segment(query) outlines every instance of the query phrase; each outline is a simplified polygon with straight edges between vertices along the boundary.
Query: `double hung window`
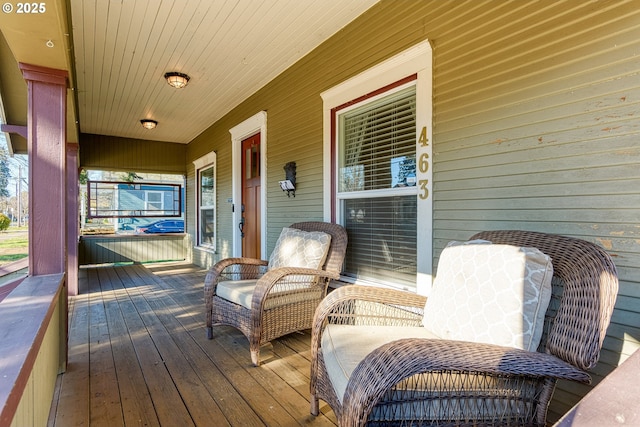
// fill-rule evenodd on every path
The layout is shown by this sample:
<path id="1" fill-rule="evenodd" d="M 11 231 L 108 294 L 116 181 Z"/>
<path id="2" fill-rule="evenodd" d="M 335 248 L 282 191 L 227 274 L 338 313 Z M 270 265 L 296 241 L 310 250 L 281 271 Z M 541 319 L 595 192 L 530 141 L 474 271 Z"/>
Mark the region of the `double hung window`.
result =
<path id="1" fill-rule="evenodd" d="M 215 153 L 212 153 L 194 162 L 196 167 L 197 179 L 197 244 L 198 246 L 215 250 L 216 234 L 216 172 Z"/>
<path id="2" fill-rule="evenodd" d="M 159 191 L 145 191 L 145 210 L 150 211 L 155 210 L 159 211 L 164 209 L 164 193 Z"/>
<path id="3" fill-rule="evenodd" d="M 372 98 L 334 110 L 337 131 L 335 147 L 337 151 L 337 202 L 340 221 L 349 230 L 350 248 L 346 255 L 345 275 L 376 282 L 393 282 L 404 287 L 415 287 L 417 232 L 416 149 L 416 99 L 415 82 L 390 89 Z"/>
<path id="4" fill-rule="evenodd" d="M 432 281 L 433 216 L 431 159 L 432 73 L 432 51 L 429 41 L 424 41 L 390 58 L 322 93 L 324 121 L 325 218 L 345 226 L 349 236 L 349 244 L 342 273 L 343 279 L 356 283 L 376 284 L 412 290 L 425 295 L 429 293 Z"/>

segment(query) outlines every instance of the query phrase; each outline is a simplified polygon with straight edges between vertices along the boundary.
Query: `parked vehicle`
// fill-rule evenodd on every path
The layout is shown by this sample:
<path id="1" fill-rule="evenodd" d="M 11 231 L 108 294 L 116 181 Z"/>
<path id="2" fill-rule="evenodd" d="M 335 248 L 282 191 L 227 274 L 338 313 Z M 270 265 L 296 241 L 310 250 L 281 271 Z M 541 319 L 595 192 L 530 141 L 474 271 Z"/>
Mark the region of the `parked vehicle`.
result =
<path id="1" fill-rule="evenodd" d="M 184 220 L 161 220 L 156 222 L 141 226 L 136 227 L 136 233 L 184 233 Z"/>

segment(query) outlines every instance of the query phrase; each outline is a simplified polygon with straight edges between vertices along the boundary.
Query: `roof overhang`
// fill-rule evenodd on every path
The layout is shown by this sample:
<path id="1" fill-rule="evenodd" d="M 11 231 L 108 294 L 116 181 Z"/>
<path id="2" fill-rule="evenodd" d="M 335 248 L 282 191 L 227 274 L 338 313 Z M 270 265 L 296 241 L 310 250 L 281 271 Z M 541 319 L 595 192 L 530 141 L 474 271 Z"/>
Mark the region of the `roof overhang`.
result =
<path id="1" fill-rule="evenodd" d="M 27 85 L 18 66 L 22 63 L 67 71 L 73 82 L 73 70 L 72 63 L 73 45 L 69 29 L 69 15 L 66 0 L 51 0 L 46 2 L 37 3 L 38 11 L 23 9 L 28 4 L 32 7 L 36 3 L 4 3 L 0 19 L 0 120 L 7 125 L 27 126 Z M 72 92 L 70 88 L 67 103 L 67 141 L 78 142 L 75 105 Z M 27 140 L 17 133 L 5 133 L 11 153 L 27 153 Z"/>

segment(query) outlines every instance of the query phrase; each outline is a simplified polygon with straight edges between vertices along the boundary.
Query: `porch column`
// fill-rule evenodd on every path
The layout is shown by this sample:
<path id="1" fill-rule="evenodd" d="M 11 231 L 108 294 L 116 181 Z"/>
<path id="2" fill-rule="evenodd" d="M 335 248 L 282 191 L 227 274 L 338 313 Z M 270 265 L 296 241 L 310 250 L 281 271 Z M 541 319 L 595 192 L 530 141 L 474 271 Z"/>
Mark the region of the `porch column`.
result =
<path id="1" fill-rule="evenodd" d="M 78 199 L 78 167 L 79 163 L 78 158 L 78 153 L 79 147 L 77 143 L 67 143 L 66 150 L 66 160 L 67 164 L 66 183 L 67 190 L 66 205 L 66 213 L 67 232 L 66 236 L 67 252 L 67 277 L 68 295 L 78 295 L 78 247 L 79 225 L 78 212 L 79 214 Z"/>
<path id="2" fill-rule="evenodd" d="M 28 109 L 27 124 L 30 192 L 29 190 L 29 274 L 33 276 L 66 272 L 66 189 L 66 105 L 67 71 L 52 69 L 21 63 L 19 65 L 28 87 Z"/>

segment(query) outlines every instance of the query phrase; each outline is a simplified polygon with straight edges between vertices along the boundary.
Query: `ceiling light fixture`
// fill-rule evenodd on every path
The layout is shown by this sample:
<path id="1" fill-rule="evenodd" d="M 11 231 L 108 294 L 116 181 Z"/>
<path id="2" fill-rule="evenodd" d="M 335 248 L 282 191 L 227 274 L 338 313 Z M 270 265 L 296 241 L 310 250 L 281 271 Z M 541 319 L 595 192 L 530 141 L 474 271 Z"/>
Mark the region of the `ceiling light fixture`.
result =
<path id="1" fill-rule="evenodd" d="M 170 86 L 179 89 L 185 87 L 191 78 L 186 74 L 181 73 L 177 72 L 167 72 L 164 76 Z"/>
<path id="2" fill-rule="evenodd" d="M 157 126 L 158 122 L 154 120 L 148 119 L 141 119 L 140 121 L 142 125 L 145 129 L 149 129 L 149 130 L 153 129 Z"/>

